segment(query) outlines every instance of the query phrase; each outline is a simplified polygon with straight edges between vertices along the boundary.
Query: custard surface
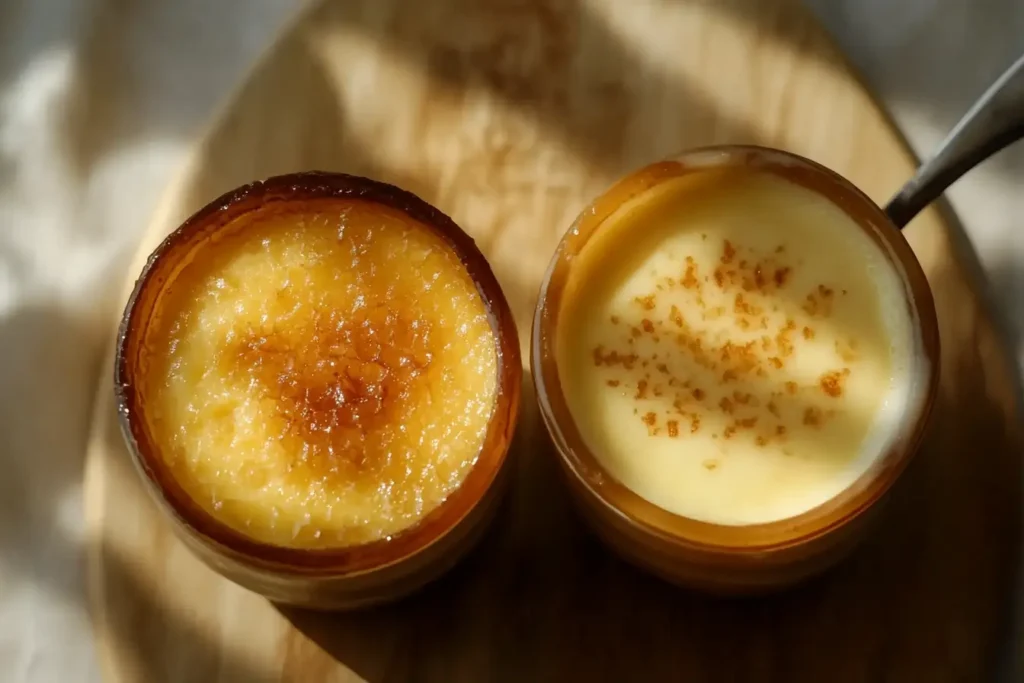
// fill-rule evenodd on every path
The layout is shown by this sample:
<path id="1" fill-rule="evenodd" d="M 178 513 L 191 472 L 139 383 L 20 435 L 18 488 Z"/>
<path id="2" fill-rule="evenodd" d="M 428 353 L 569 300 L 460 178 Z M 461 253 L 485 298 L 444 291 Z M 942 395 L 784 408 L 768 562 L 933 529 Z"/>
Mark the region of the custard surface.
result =
<path id="1" fill-rule="evenodd" d="M 146 331 L 146 365 L 142 383 L 150 431 L 175 479 L 209 514 L 250 538 L 279 546 L 305 548 L 340 547 L 386 539 L 418 522 L 457 489 L 478 458 L 495 404 L 497 385 L 496 340 L 484 300 L 455 253 L 436 233 L 396 211 L 356 200 L 313 202 L 300 211 L 265 210 L 232 224 L 196 252 L 170 285 Z"/>
<path id="2" fill-rule="evenodd" d="M 556 346 L 560 380 L 570 411 L 585 443 L 612 475 L 638 494 L 668 511 L 702 521 L 732 525 L 765 523 L 795 516 L 831 499 L 857 480 L 891 440 L 906 402 L 912 335 L 909 308 L 901 279 L 880 248 L 850 217 L 823 196 L 768 172 L 707 170 L 660 184 L 618 210 L 594 234 L 573 261 L 559 313 Z"/>

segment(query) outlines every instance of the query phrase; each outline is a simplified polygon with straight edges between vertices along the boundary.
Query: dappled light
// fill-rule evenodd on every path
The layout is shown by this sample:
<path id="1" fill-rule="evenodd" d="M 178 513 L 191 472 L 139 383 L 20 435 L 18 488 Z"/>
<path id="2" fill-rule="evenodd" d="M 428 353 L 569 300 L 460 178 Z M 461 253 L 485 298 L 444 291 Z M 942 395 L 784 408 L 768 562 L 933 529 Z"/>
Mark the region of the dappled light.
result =
<path id="1" fill-rule="evenodd" d="M 189 213 L 230 188 L 269 175 L 312 168 L 361 174 L 406 187 L 454 218 L 477 242 L 501 280 L 526 350 L 539 283 L 559 239 L 582 207 L 624 172 L 692 146 L 730 142 L 776 144 L 842 172 L 880 202 L 908 177 L 914 162 L 811 14 L 794 2 L 650 0 L 644 2 L 459 0 L 315 2 L 281 43 L 234 87 L 294 9 L 272 2 L 102 2 L 87 18 L 74 2 L 16 0 L 0 9 L 0 346 L 10 361 L 0 371 L 10 401 L 0 416 L 5 470 L 1 493 L 0 570 L 5 593 L 46 596 L 43 608 L 13 600 L 3 608 L 55 669 L 91 647 L 73 634 L 89 632 L 76 543 L 88 536 L 88 572 L 98 657 L 111 681 L 500 680 L 628 680 L 632 678 L 759 681 L 986 680 L 1016 644 L 1011 639 L 1021 531 L 1020 394 L 1002 323 L 994 322 L 968 241 L 940 210 L 925 212 L 907 233 L 934 289 L 943 348 L 941 397 L 924 448 L 893 491 L 880 530 L 845 565 L 781 596 L 725 602 L 673 589 L 622 562 L 589 534 L 570 502 L 526 382 L 510 494 L 480 547 L 450 574 L 407 601 L 358 614 L 326 615 L 275 607 L 223 580 L 193 557 L 172 534 L 131 468 L 113 413 L 107 366 L 114 313 L 149 250 Z M 952 0 L 960 20 L 941 30 L 950 61 L 933 67 L 895 63 L 892 99 L 925 123 L 954 121 L 1010 47 L 973 37 L 983 71 L 946 88 L 950 63 L 968 59 L 949 48 L 950 33 L 988 36 L 995 3 Z M 1020 226 L 1006 196 L 1019 184 L 1020 155 L 1004 155 L 968 186 L 991 201 L 985 217 L 1008 235 Z M 1009 297 L 1024 281 L 1012 250 L 981 246 L 998 296 Z M 89 447 L 85 519 L 77 512 L 89 399 L 96 380 L 102 381 Z M 855 3 L 815 3 L 832 27 L 863 26 Z M 773 391 L 755 379 L 729 390 L 762 399 Z M 923 29 L 905 39 L 924 53 L 932 33 Z M 724 434 L 726 417 L 717 411 L 702 423 Z M 840 42 L 854 48 L 870 34 L 851 31 Z"/>

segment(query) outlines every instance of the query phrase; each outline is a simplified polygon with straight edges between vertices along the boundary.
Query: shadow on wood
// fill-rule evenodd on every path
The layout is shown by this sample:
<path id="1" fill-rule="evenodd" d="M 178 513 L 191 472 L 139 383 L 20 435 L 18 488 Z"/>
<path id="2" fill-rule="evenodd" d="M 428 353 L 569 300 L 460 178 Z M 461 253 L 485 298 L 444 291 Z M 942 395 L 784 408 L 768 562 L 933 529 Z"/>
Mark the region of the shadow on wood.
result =
<path id="1" fill-rule="evenodd" d="M 944 351 L 942 390 L 930 438 L 896 489 L 879 532 L 849 561 L 818 581 L 769 599 L 714 601 L 676 590 L 623 564 L 586 534 L 571 508 L 532 403 L 522 417 L 516 477 L 500 517 L 481 546 L 452 573 L 406 602 L 344 616 L 282 612 L 214 575 L 178 544 L 140 489 L 117 433 L 98 412 L 86 494 L 95 562 L 89 566 L 101 649 L 112 681 L 283 680 L 386 681 L 654 680 L 851 681 L 887 679 L 937 682 L 987 679 L 1013 607 L 1010 597 L 1019 560 L 1022 447 L 1013 372 L 974 282 L 937 212 L 928 211 L 907 232 L 935 291 Z M 519 3 L 446 0 L 432 3 L 327 2 L 317 5 L 256 71 L 200 146 L 181 180 L 171 188 L 143 246 L 145 253 L 186 215 L 228 188 L 267 175 L 311 167 L 360 173 L 405 186 L 448 213 L 478 241 L 503 285 L 525 342 L 540 278 L 560 237 L 582 205 L 623 170 L 686 147 L 717 142 L 758 142 L 786 147 L 838 170 L 881 201 L 912 173 L 913 160 L 813 22 L 787 1 L 730 3 L 728 13 L 711 3 L 677 0 L 610 22 L 624 7 L 607 0 Z M 99 401 L 110 401 L 110 385 L 102 385 Z M 775 26 L 763 41 L 760 20 Z"/>

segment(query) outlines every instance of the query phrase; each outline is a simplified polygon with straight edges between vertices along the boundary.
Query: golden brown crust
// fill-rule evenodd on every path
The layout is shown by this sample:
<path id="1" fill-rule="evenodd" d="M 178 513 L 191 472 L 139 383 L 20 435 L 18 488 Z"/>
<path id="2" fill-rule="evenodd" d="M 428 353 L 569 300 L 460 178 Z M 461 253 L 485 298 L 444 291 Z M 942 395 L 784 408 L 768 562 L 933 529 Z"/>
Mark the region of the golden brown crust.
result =
<path id="1" fill-rule="evenodd" d="M 384 183 L 345 174 L 308 172 L 275 177 L 236 188 L 209 203 L 168 236 L 151 255 L 130 297 L 119 329 L 115 367 L 115 393 L 121 425 L 133 457 L 151 492 L 193 534 L 231 556 L 255 564 L 306 573 L 331 574 L 361 571 L 397 562 L 431 545 L 466 517 L 494 482 L 504 461 L 518 415 L 521 372 L 518 336 L 508 304 L 487 262 L 470 237 L 447 216 L 409 192 Z M 498 349 L 499 376 L 496 404 L 480 456 L 460 488 L 418 524 L 390 539 L 341 549 L 317 550 L 290 549 L 252 541 L 213 518 L 186 495 L 158 456 L 144 418 L 147 405 L 138 385 L 147 368 L 144 340 L 146 330 L 178 268 L 224 227 L 268 211 L 304 211 L 342 199 L 357 199 L 399 212 L 434 231 L 453 251 L 477 287 L 489 313 Z M 323 420 L 387 419 L 388 407 L 410 377 L 404 371 L 385 381 L 374 374 L 376 368 L 399 364 L 401 359 L 383 358 L 367 345 L 345 367 L 353 405 L 342 409 L 324 390 L 324 377 L 309 363 L 283 379 L 275 364 L 290 354 L 317 354 L 331 339 L 326 336 L 307 348 L 282 348 L 283 339 L 244 337 L 236 343 L 233 362 L 249 363 L 258 358 L 266 365 L 262 380 L 276 385 L 280 404 L 295 428 L 315 436 Z M 428 362 L 421 353 L 409 372 L 415 372 L 416 363 Z M 385 320 L 377 322 L 393 330 L 399 329 Z"/>

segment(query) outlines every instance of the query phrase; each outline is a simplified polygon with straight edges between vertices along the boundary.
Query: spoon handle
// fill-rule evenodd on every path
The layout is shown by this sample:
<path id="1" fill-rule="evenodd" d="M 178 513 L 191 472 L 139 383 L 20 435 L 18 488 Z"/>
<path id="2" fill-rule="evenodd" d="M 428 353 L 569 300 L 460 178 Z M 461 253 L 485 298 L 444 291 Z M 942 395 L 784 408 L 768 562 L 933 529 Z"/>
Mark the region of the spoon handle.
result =
<path id="1" fill-rule="evenodd" d="M 981 96 L 952 130 L 932 157 L 918 168 L 916 173 L 889 202 L 884 210 L 898 228 L 903 228 L 916 214 L 933 201 L 966 172 L 992 155 L 1024 136 L 1024 56 L 1022 56 Z"/>

